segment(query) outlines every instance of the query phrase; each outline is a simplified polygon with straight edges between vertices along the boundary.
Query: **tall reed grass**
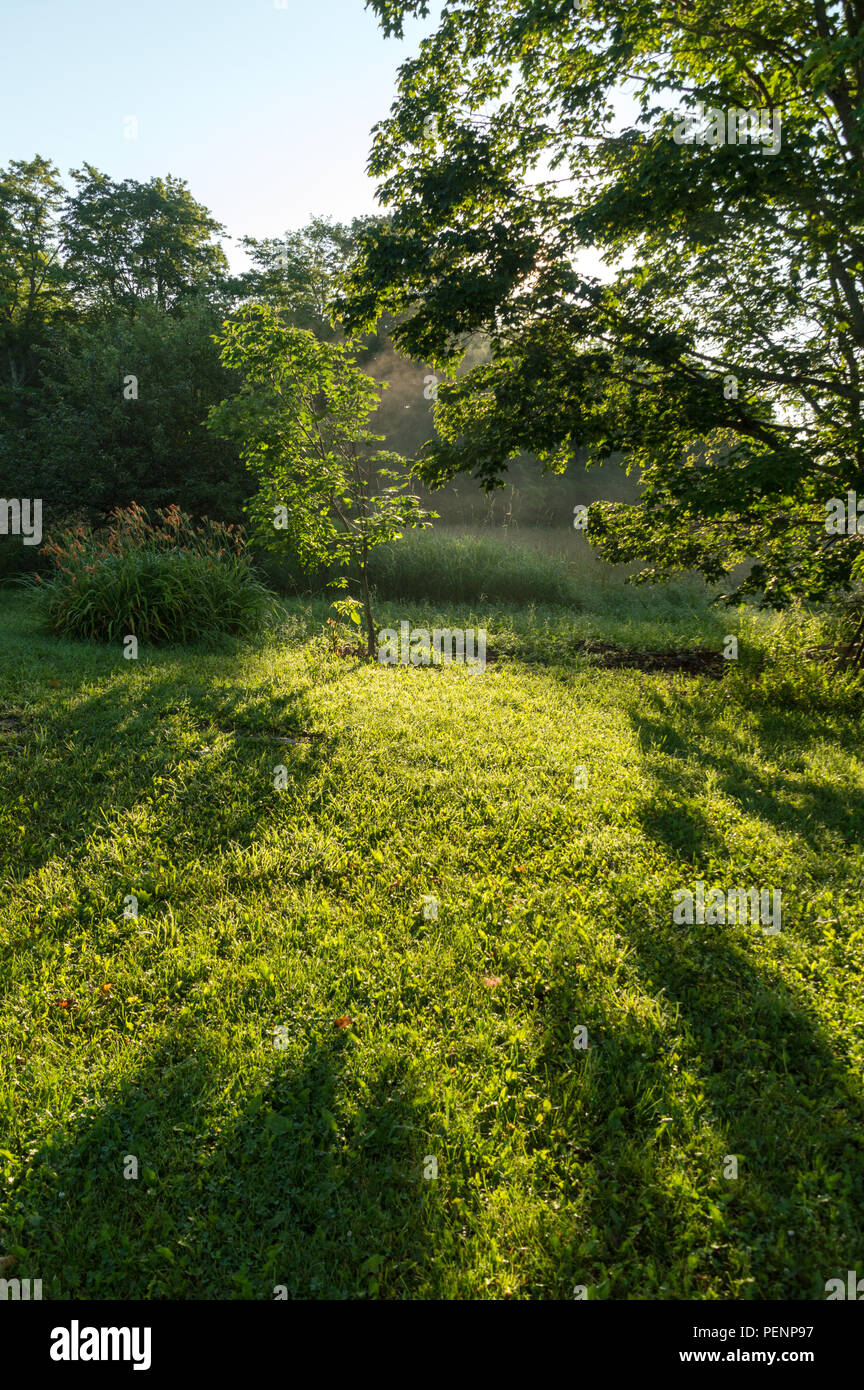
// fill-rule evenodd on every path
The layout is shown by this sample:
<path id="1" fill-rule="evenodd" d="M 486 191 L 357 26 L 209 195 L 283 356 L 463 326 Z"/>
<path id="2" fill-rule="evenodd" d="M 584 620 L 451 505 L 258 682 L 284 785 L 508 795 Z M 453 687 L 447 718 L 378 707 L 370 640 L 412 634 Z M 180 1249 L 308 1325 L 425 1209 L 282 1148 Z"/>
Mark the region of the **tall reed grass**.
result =
<path id="1" fill-rule="evenodd" d="M 250 635 L 261 627 L 272 607 L 272 597 L 256 575 L 240 529 L 207 520 L 197 525 L 176 507 L 157 511 L 153 521 L 142 507 L 134 504 L 125 509 L 114 509 L 105 528 L 96 530 L 80 525 L 50 540 L 41 551 L 54 564 L 52 573 L 32 580 L 44 593 L 49 621 L 55 633 L 108 641 L 131 635 L 149 643 L 197 641 L 215 634 Z"/>

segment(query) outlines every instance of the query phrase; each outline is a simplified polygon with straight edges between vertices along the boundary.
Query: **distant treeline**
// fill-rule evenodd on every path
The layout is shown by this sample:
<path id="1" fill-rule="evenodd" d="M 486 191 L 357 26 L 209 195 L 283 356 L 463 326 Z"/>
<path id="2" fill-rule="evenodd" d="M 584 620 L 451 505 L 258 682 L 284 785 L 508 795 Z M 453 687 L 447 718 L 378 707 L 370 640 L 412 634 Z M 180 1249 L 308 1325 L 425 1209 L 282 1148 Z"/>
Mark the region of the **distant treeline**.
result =
<path id="1" fill-rule="evenodd" d="M 212 334 L 245 301 L 274 302 L 291 322 L 331 341 L 341 336 L 328 311 L 333 289 L 354 256 L 358 235 L 373 219 L 356 219 L 348 226 L 320 218 L 281 238 L 240 240 L 252 264 L 245 274 L 232 275 L 219 240 L 225 232 L 177 177 L 115 181 L 88 164 L 70 172 L 71 188 L 64 186 L 58 169 L 39 156 L 0 169 L 0 496 L 42 498 L 46 529 L 71 516 L 97 521 L 133 500 L 150 509 L 176 504 L 197 517 L 240 521 L 252 485 L 233 446 L 204 427 L 209 408 L 236 390 L 235 374 L 222 366 Z M 586 477 L 577 462 L 565 477 L 543 475 L 534 461 L 516 463 L 505 488 L 488 497 L 467 477 L 434 494 L 433 504 L 445 522 L 566 526 L 574 504 L 599 495 L 632 497 L 635 488 L 622 478 Z M 434 373 L 393 350 L 386 319 L 365 341 L 357 361 L 377 379 L 391 382 L 375 419 L 389 447 L 411 460 L 433 432 Z M 0 572 L 36 562 L 34 551 L 0 537 Z"/>

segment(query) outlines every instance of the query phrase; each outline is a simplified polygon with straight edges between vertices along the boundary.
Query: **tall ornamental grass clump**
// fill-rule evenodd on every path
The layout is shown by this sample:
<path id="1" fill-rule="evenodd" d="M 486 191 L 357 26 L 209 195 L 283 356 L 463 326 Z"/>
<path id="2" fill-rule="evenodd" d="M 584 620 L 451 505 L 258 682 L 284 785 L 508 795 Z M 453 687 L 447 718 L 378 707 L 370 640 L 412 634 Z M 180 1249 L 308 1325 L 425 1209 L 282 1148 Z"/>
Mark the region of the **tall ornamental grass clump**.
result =
<path id="1" fill-rule="evenodd" d="M 35 578 L 46 596 L 49 620 L 55 633 L 101 640 L 116 640 L 131 634 L 148 643 L 187 643 L 215 634 L 249 635 L 260 627 L 271 609 L 272 596 L 257 578 L 240 528 L 204 519 L 198 526 L 175 505 L 155 512 L 153 521 L 139 504 L 113 510 L 104 529 L 94 530 L 81 525 L 61 533 L 40 551 L 53 562 L 53 573 Z"/>

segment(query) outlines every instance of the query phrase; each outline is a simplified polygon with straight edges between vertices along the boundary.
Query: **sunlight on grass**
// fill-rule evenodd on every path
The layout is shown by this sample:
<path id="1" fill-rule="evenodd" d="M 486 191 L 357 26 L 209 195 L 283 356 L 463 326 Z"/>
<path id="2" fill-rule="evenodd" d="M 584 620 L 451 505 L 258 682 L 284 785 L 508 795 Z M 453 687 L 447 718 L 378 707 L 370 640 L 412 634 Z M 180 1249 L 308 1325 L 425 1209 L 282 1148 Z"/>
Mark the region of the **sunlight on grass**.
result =
<path id="1" fill-rule="evenodd" d="M 862 1188 L 862 763 L 852 716 L 748 705 L 732 684 L 504 660 L 481 675 L 338 661 L 316 635 L 325 605 L 289 605 L 283 632 L 264 648 L 228 641 L 214 650 L 143 649 L 136 664 L 110 649 L 42 637 L 29 598 L 17 597 L 0 612 L 0 747 L 3 958 L 2 1093 L 7 1242 L 22 1269 L 45 1279 L 46 1296 L 269 1298 L 280 1283 L 295 1297 L 570 1297 L 580 1283 L 595 1297 L 810 1298 L 859 1241 Z M 695 881 L 782 886 L 784 931 L 774 939 L 751 927 L 673 927 L 672 889 Z M 139 1180 L 123 1180 L 125 1156 L 139 1159 Z M 723 1179 L 728 1154 L 739 1156 L 739 1180 Z M 587 1027 L 588 1049 L 573 1048 L 575 1026 Z M 588 768 L 588 788 L 574 788 L 574 766 Z M 426 895 L 438 899 L 437 921 L 423 917 Z M 273 790 L 276 766 L 286 767 L 288 788 Z M 128 894 L 138 897 L 138 917 L 123 917 Z"/>

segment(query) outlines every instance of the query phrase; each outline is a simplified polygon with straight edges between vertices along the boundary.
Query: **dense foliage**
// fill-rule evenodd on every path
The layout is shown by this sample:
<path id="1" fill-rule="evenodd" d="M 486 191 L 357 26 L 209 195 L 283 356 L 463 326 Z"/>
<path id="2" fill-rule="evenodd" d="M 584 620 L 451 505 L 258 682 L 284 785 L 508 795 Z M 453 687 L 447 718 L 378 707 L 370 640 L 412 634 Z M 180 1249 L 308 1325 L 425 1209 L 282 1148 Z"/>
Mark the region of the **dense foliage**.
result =
<path id="1" fill-rule="evenodd" d="M 115 181 L 88 164 L 71 172 L 71 191 L 64 186 L 57 168 L 39 157 L 12 161 L 0 174 L 0 496 L 42 497 L 49 530 L 77 515 L 98 523 L 113 509 L 136 502 L 148 508 L 182 507 L 193 515 L 237 522 L 254 487 L 235 444 L 205 428 L 209 409 L 238 391 L 238 373 L 222 365 L 216 339 L 229 315 L 251 300 L 269 305 L 288 324 L 330 341 L 342 336 L 329 315 L 333 286 L 355 255 L 357 234 L 375 219 L 357 219 L 350 227 L 315 217 L 308 227 L 270 240 L 241 239 L 252 265 L 244 275 L 231 275 L 219 240 L 224 230 L 178 178 Z M 372 335 L 364 347 L 366 357 L 382 349 L 381 335 Z M 31 559 L 17 547 L 19 565 Z"/>
<path id="2" fill-rule="evenodd" d="M 400 537 L 403 528 L 426 525 L 428 515 L 411 489 L 403 458 L 378 448 L 383 439 L 369 429 L 369 419 L 380 396 L 373 380 L 360 369 L 343 345 L 319 341 L 311 331 L 286 324 L 276 308 L 254 304 L 226 324 L 220 343 L 224 364 L 243 370 L 243 386 L 238 394 L 212 410 L 208 422 L 217 433 L 237 440 L 241 455 L 259 485 L 248 507 L 256 538 L 264 549 L 284 553 L 288 547 L 308 566 L 342 565 L 353 571 L 335 578 L 335 585 L 342 588 L 356 582 L 361 596 L 340 601 L 345 616 L 366 624 L 367 654 L 373 655 L 376 635 L 369 576 L 369 558 L 376 547 Z"/>
<path id="3" fill-rule="evenodd" d="M 756 559 L 741 587 L 779 605 L 796 595 L 821 596 L 847 583 L 863 542 L 859 534 L 826 534 L 826 504 L 852 490 L 864 496 L 864 425 L 860 384 L 864 357 L 864 124 L 861 5 L 802 0 L 716 5 L 710 0 L 637 4 L 603 0 L 445 0 L 437 27 L 401 69 L 398 101 L 377 132 L 371 165 L 393 217 L 369 233 L 342 310 L 349 327 L 369 328 L 383 311 L 402 316 L 393 337 L 409 354 L 444 365 L 456 362 L 469 335 L 487 333 L 493 357 L 441 391 L 424 475 L 435 482 L 467 469 L 492 486 L 521 449 L 558 468 L 582 445 L 598 461 L 621 449 L 640 470 L 645 492 L 636 505 L 593 505 L 588 534 L 612 560 L 641 559 L 645 578 L 696 566 L 712 579 L 723 577 L 744 557 Z M 387 32 L 400 34 L 405 15 L 429 12 L 424 0 L 370 0 Z M 611 286 L 586 273 L 576 257 L 589 248 L 619 266 Z M 753 124 L 732 119 L 732 111 L 761 113 Z M 619 115 L 629 99 L 636 117 L 626 126 Z M 682 121 L 701 102 L 705 117 Z"/>

